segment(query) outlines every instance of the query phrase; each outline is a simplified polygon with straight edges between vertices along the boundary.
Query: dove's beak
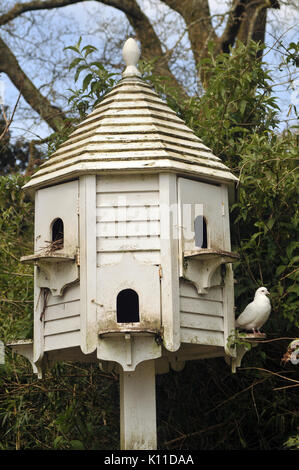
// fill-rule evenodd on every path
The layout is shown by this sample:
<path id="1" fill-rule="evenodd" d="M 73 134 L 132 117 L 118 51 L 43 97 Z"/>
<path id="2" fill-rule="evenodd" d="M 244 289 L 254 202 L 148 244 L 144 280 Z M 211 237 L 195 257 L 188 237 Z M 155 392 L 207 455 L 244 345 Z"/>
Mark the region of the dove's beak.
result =
<path id="1" fill-rule="evenodd" d="M 264 293 L 268 296 L 270 296 L 270 292 L 268 290 Z"/>

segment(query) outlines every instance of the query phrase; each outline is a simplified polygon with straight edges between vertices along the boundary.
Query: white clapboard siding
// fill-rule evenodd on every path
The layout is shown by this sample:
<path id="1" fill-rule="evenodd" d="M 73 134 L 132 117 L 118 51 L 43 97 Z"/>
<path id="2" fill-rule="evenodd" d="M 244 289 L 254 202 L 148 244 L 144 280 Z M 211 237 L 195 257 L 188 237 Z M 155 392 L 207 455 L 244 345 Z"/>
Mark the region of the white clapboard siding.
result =
<path id="1" fill-rule="evenodd" d="M 97 207 L 102 208 L 112 207 L 113 208 L 137 207 L 143 206 L 142 207 L 157 206 L 157 191 L 141 191 L 143 192 L 135 191 L 124 191 L 115 192 L 109 193 L 97 193 Z"/>
<path id="2" fill-rule="evenodd" d="M 47 351 L 66 348 L 80 345 L 80 294 L 79 285 L 75 285 L 65 290 L 64 294 L 61 297 L 49 295 L 47 302 L 47 306 L 44 313 L 44 331 L 45 351 Z"/>
<path id="3" fill-rule="evenodd" d="M 59 303 L 57 304 L 53 304 L 49 306 L 45 309 L 45 314 L 44 316 L 45 322 L 50 321 L 57 320 L 77 315 L 80 315 L 80 300 L 74 300 L 74 301 Z"/>
<path id="4" fill-rule="evenodd" d="M 54 335 L 71 331 L 76 331 L 80 329 L 80 316 L 72 316 L 67 318 L 49 321 L 45 322 L 44 331 L 45 336 L 47 336 Z"/>
<path id="5" fill-rule="evenodd" d="M 182 280 L 181 279 L 180 286 L 180 295 L 186 297 L 197 299 L 202 299 L 206 301 L 210 300 L 213 301 L 218 302 L 222 302 L 223 297 L 222 296 L 222 288 L 218 286 L 209 288 L 207 292 L 204 296 L 199 296 L 195 287 L 192 283 Z"/>
<path id="6" fill-rule="evenodd" d="M 80 345 L 80 331 L 78 330 L 79 331 L 75 331 L 48 336 L 45 337 L 45 351 L 48 351 L 61 349 L 73 347 Z"/>
<path id="7" fill-rule="evenodd" d="M 114 176 L 106 178 L 97 178 L 97 193 L 119 193 L 120 188 L 124 191 L 137 191 L 139 192 L 159 190 L 159 185 L 158 178 L 154 175 L 127 175 L 124 182 L 123 177 Z"/>
<path id="8" fill-rule="evenodd" d="M 147 236 L 160 236 L 160 221 L 136 221 L 128 221 L 98 222 L 97 225 L 97 237 L 122 237 Z"/>
<path id="9" fill-rule="evenodd" d="M 180 317 L 181 339 L 183 343 L 203 344 L 207 345 L 220 346 L 224 346 L 224 325 L 222 295 L 222 289 L 219 287 L 213 289 L 213 293 L 206 295 L 199 295 L 193 285 L 181 279 L 180 284 Z"/>
<path id="10" fill-rule="evenodd" d="M 132 237 L 103 237 L 105 238 L 99 237 L 97 239 L 97 252 L 117 252 L 121 251 L 123 252 L 142 251 L 146 251 L 159 250 L 160 244 L 160 238 L 157 236 L 153 237 L 141 236 L 136 236 Z"/>
<path id="11" fill-rule="evenodd" d="M 112 176 L 108 175 L 97 177 L 96 217 L 97 223 L 97 266 L 121 262 L 119 253 L 131 252 L 140 254 L 139 261 L 154 264 L 159 263 L 160 239 L 159 185 L 157 175 L 140 175 Z"/>
<path id="12" fill-rule="evenodd" d="M 160 252 L 157 250 L 150 250 L 146 251 L 135 251 L 134 254 L 135 260 L 141 263 L 152 264 L 156 265 L 160 264 Z M 97 266 L 103 265 L 120 264 L 123 254 L 119 252 L 110 252 L 106 253 L 100 252 L 97 255 Z"/>
<path id="13" fill-rule="evenodd" d="M 181 342 L 186 343 L 217 346 L 224 347 L 224 336 L 222 332 L 218 332 L 205 330 L 193 329 L 185 328 L 181 328 Z"/>
<path id="14" fill-rule="evenodd" d="M 181 311 L 181 320 L 180 318 L 181 327 L 200 329 L 200 330 L 204 329 L 210 331 L 223 331 L 223 318 L 215 316 L 210 315 L 187 313 Z"/>
<path id="15" fill-rule="evenodd" d="M 128 207 L 124 206 L 116 207 L 99 207 L 96 212 L 97 222 L 114 222 L 116 219 L 118 222 L 129 221 L 127 222 L 138 221 L 159 221 L 159 210 L 160 210 L 158 205 L 144 206 L 132 206 L 134 205 Z"/>
<path id="16" fill-rule="evenodd" d="M 220 302 L 209 300 L 204 300 L 199 298 L 185 297 L 184 295 L 180 295 L 180 305 L 181 311 L 198 314 L 206 314 L 214 316 L 222 316 L 222 303 Z"/>
<path id="17" fill-rule="evenodd" d="M 61 349 L 80 345 L 80 315 L 76 315 L 72 316 L 68 316 L 64 318 L 49 320 L 51 321 L 45 321 L 44 325 L 44 329 L 45 351 Z"/>

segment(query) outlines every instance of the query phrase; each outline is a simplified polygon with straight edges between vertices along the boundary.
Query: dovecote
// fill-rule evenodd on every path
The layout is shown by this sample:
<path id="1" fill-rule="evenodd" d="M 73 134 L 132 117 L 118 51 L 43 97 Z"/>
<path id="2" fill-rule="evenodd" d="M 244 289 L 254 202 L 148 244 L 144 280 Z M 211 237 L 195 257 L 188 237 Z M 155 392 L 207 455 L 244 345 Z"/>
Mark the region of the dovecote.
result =
<path id="1" fill-rule="evenodd" d="M 59 360 L 96 361 L 106 370 L 116 370 L 120 375 L 121 413 L 121 449 L 154 449 L 156 444 L 155 401 L 155 373 L 167 373 L 170 367 L 179 371 L 186 361 L 221 356 L 231 362 L 235 362 L 235 351 L 227 346 L 229 336 L 234 329 L 234 297 L 232 264 L 238 256 L 230 251 L 229 195 L 237 180 L 231 172 L 162 100 L 140 76 L 137 66 L 140 53 L 136 42 L 130 38 L 125 44 L 123 52 L 126 68 L 120 81 L 79 125 L 69 137 L 29 180 L 24 189 L 35 195 L 35 254 L 21 258 L 23 262 L 33 263 L 35 267 L 34 336 L 33 343 L 14 345 L 15 349 L 27 356 L 41 377 L 44 368 Z"/>

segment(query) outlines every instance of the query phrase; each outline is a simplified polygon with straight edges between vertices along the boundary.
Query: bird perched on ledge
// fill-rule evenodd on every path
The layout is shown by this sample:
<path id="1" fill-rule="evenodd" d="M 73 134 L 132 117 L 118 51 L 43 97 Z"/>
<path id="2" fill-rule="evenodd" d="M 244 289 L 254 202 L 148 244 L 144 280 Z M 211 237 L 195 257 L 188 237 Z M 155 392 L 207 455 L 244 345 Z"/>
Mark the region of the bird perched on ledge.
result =
<path id="1" fill-rule="evenodd" d="M 270 295 L 266 287 L 259 287 L 255 293 L 254 300 L 246 306 L 244 310 L 235 321 L 235 327 L 239 329 L 252 330 L 254 334 L 261 334 L 260 329 L 268 319 L 271 311 L 271 304 L 269 298 L 266 296 Z"/>

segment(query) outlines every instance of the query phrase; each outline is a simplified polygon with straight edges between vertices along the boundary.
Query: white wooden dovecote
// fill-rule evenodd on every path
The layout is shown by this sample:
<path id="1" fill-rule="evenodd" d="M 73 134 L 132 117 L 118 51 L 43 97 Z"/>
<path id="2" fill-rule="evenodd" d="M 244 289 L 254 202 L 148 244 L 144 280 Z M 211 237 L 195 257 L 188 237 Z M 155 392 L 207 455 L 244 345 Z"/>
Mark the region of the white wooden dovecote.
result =
<path id="1" fill-rule="evenodd" d="M 131 38 L 124 44 L 123 55 L 127 66 L 122 79 L 31 178 L 24 189 L 35 194 L 35 253 L 22 261 L 35 263 L 34 342 L 29 344 L 15 345 L 15 349 L 28 357 L 40 375 L 45 366 L 59 360 L 98 361 L 106 369 L 116 368 L 120 372 L 121 394 L 121 448 L 126 449 L 154 449 L 156 445 L 155 412 L 145 418 L 145 409 L 155 410 L 154 374 L 168 372 L 169 366 L 179 371 L 187 360 L 221 356 L 234 364 L 236 352 L 227 346 L 228 337 L 234 330 L 234 301 L 232 263 L 237 257 L 231 251 L 229 225 L 229 193 L 238 179 L 227 168 L 141 78 L 137 68 L 140 52 L 136 42 Z M 139 405 L 132 413 L 135 391 L 139 386 L 143 391 L 138 395 Z"/>

